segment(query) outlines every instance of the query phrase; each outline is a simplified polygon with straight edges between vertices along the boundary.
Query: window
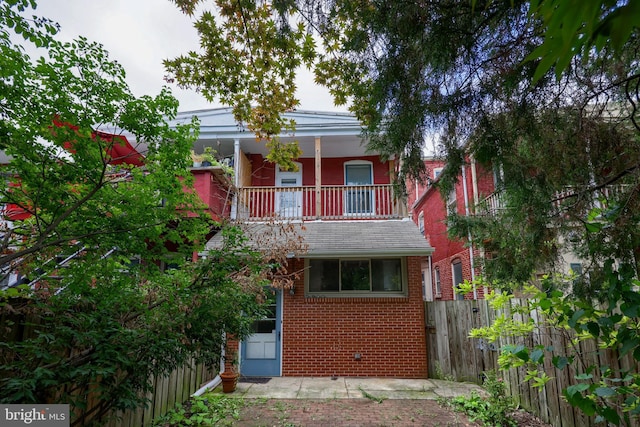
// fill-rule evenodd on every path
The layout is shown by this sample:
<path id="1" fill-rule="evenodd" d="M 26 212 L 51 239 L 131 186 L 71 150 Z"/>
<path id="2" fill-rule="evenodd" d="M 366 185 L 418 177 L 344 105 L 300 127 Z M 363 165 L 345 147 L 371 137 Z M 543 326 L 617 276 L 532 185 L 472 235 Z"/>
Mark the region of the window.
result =
<path id="1" fill-rule="evenodd" d="M 418 219 L 418 225 L 420 233 L 423 235 L 425 234 L 424 214 L 424 212 L 420 212 Z"/>
<path id="2" fill-rule="evenodd" d="M 434 278 L 435 288 L 436 298 L 440 298 L 442 296 L 441 291 L 441 285 L 440 272 L 439 268 L 435 268 L 434 273 Z"/>
<path id="3" fill-rule="evenodd" d="M 373 213 L 374 202 L 372 190 L 370 186 L 373 184 L 372 163 L 367 161 L 350 161 L 345 163 L 345 186 L 355 186 L 357 188 L 345 190 L 345 214 L 368 214 Z"/>
<path id="4" fill-rule="evenodd" d="M 441 173 L 443 169 L 442 167 L 438 168 L 434 168 L 433 172 L 434 178 L 434 180 L 438 178 Z"/>
<path id="5" fill-rule="evenodd" d="M 457 212 L 457 204 L 456 193 L 456 189 L 454 188 L 449 194 L 447 200 L 447 211 L 449 215 L 456 214 Z"/>
<path id="6" fill-rule="evenodd" d="M 399 294 L 404 292 L 404 267 L 401 258 L 382 258 L 360 259 L 345 258 L 347 259 L 308 259 L 307 289 L 309 294 L 334 293 L 356 294 L 371 293 Z"/>
<path id="7" fill-rule="evenodd" d="M 574 286 L 578 286 L 582 284 L 584 284 L 585 277 L 583 275 L 583 267 L 582 263 L 570 263 L 570 274 L 574 274 L 573 284 Z"/>
<path id="8" fill-rule="evenodd" d="M 429 269 L 423 269 L 422 272 L 422 284 L 423 296 L 423 300 L 428 301 L 433 301 L 433 290 L 430 281 Z"/>
<path id="9" fill-rule="evenodd" d="M 456 294 L 455 293 L 459 286 L 463 281 L 462 263 L 458 260 L 452 263 L 452 272 L 453 286 L 454 294 L 456 295 L 456 299 L 460 300 L 464 299 L 464 295 L 460 294 Z"/>
<path id="10" fill-rule="evenodd" d="M 578 276 L 582 274 L 582 264 L 580 263 L 570 263 L 570 269 L 574 274 Z"/>

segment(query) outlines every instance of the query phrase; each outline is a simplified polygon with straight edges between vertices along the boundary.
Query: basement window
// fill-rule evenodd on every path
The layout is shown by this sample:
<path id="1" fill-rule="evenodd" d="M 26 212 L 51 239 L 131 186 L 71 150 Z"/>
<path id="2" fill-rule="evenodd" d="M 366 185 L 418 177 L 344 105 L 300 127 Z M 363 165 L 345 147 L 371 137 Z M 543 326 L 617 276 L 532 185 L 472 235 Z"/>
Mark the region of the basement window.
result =
<path id="1" fill-rule="evenodd" d="M 345 258 L 315 259 L 306 259 L 306 266 L 305 283 L 307 294 L 312 295 L 352 296 L 383 295 L 405 295 L 406 291 L 405 279 L 406 275 L 404 259 L 398 258 Z"/>

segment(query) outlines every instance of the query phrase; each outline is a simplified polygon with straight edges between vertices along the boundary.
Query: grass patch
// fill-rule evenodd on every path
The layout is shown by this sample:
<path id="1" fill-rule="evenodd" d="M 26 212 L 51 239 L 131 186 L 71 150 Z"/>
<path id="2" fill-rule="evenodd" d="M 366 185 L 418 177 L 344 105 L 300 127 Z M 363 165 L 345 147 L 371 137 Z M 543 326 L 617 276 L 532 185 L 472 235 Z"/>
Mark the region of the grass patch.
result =
<path id="1" fill-rule="evenodd" d="M 361 387 L 359 387 L 359 389 L 365 398 L 372 400 L 378 403 L 382 403 L 382 402 L 387 399 L 384 397 L 378 397 L 371 394 L 366 391 Z"/>
<path id="2" fill-rule="evenodd" d="M 243 399 L 227 397 L 219 394 L 210 393 L 206 393 L 200 396 L 193 397 L 188 401 L 183 404 L 177 404 L 174 409 L 158 419 L 154 420 L 153 426 L 160 427 L 203 426 L 232 426 L 239 417 L 240 410 L 247 405 Z"/>

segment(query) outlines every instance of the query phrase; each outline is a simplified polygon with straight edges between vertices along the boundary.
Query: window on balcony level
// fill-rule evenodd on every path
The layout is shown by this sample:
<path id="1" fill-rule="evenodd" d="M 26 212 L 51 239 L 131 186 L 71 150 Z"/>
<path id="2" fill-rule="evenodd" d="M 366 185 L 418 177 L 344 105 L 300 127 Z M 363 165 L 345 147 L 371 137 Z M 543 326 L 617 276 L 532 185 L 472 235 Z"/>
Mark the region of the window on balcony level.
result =
<path id="1" fill-rule="evenodd" d="M 373 184 L 373 172 L 372 163 L 367 161 L 350 161 L 345 163 L 345 185 L 356 187 L 345 191 L 345 214 L 350 215 L 365 214 L 369 214 L 373 213 L 375 204 L 373 192 L 370 186 Z"/>

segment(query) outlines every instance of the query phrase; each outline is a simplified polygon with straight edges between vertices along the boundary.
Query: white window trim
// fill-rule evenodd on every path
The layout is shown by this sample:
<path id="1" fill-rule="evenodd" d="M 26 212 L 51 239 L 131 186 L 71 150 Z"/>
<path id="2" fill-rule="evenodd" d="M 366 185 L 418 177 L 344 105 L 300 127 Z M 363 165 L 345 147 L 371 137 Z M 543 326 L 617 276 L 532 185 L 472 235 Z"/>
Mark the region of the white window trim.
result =
<path id="1" fill-rule="evenodd" d="M 457 193 L 456 195 L 457 189 L 453 188 L 449 194 L 447 198 L 447 212 L 449 215 L 452 214 L 456 214 L 457 212 Z"/>
<path id="2" fill-rule="evenodd" d="M 276 191 L 274 207 L 274 212 L 285 217 L 297 218 L 302 216 L 303 208 L 303 195 L 302 191 L 290 191 L 285 188 L 296 188 L 300 189 L 303 185 L 303 175 L 302 164 L 298 162 L 294 162 L 298 169 L 297 171 L 282 171 L 278 165 L 276 165 L 275 174 L 275 186 L 282 189 L 279 194 L 277 189 Z M 291 197 L 295 203 L 295 207 L 290 207 L 283 209 L 281 205 L 281 195 L 287 197 Z M 294 187 L 286 187 L 282 186 L 282 179 L 295 179 L 298 184 Z M 283 194 L 283 192 L 290 193 L 287 195 Z"/>
<path id="3" fill-rule="evenodd" d="M 349 161 L 345 161 L 343 165 L 343 180 L 345 188 L 350 186 L 347 182 L 347 166 L 366 165 L 370 165 L 370 184 L 361 184 L 374 186 L 374 167 L 372 161 L 362 160 L 351 160 Z M 375 214 L 376 208 L 375 191 L 371 191 L 371 211 L 359 213 L 355 212 L 347 212 L 347 195 L 348 189 L 345 189 L 344 195 L 343 206 L 343 215 L 346 216 L 358 217 L 361 216 L 367 216 Z"/>
<path id="4" fill-rule="evenodd" d="M 401 267 L 402 281 L 401 285 L 402 289 L 399 291 L 370 291 L 366 292 L 358 291 L 349 291 L 311 292 L 309 289 L 309 279 L 312 272 L 309 263 L 309 258 L 305 258 L 305 276 L 304 281 L 305 285 L 305 297 L 331 297 L 335 298 L 372 297 L 387 297 L 391 298 L 400 297 L 407 297 L 408 293 L 407 266 L 406 257 L 343 257 L 332 257 L 328 256 L 313 258 L 323 260 L 336 259 L 340 261 L 345 260 L 361 260 L 384 259 L 399 259 L 401 263 Z"/>
<path id="5" fill-rule="evenodd" d="M 418 220 L 418 225 L 420 233 L 424 236 L 425 234 L 425 229 L 426 229 L 424 221 L 424 213 L 423 211 L 419 213 Z"/>
<path id="6" fill-rule="evenodd" d="M 435 293 L 435 297 L 437 298 L 441 298 L 442 297 L 441 286 L 441 280 L 440 269 L 435 267 L 434 272 Z"/>
<path id="7" fill-rule="evenodd" d="M 456 277 L 455 276 L 455 266 L 460 264 L 460 278 L 461 280 L 459 284 L 464 283 L 464 271 L 462 262 L 459 258 L 451 262 L 451 280 L 454 299 L 463 299 L 464 295 L 456 293 L 456 288 L 457 284 L 455 282 Z"/>

